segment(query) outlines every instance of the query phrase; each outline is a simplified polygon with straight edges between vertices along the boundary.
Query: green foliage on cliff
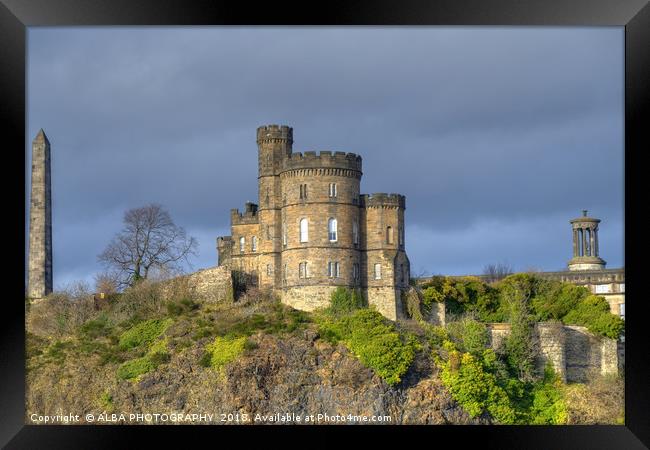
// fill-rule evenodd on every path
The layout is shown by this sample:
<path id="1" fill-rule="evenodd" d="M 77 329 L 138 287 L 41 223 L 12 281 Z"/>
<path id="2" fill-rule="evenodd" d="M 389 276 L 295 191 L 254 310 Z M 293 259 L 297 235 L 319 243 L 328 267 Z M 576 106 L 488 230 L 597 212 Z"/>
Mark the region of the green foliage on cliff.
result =
<path id="1" fill-rule="evenodd" d="M 513 313 L 518 318 L 518 310 L 512 308 L 513 300 L 524 303 L 531 320 L 536 321 L 559 320 L 566 324 L 586 326 L 593 333 L 615 339 L 624 331 L 624 321 L 609 312 L 609 307 L 604 297 L 592 296 L 587 288 L 553 280 L 547 280 L 530 273 L 519 273 L 507 277 L 496 283 L 488 284 L 476 277 L 434 277 L 422 285 L 424 306 L 437 302 L 445 302 L 447 313 L 452 317 L 470 313 L 483 322 L 511 322 Z"/>
<path id="2" fill-rule="evenodd" d="M 319 332 L 321 337 L 333 343 L 342 342 L 365 365 L 373 370 L 390 385 L 394 385 L 400 382 L 402 376 L 406 373 L 412 362 L 419 344 L 413 336 L 400 334 L 395 327 L 376 310 L 364 308 L 356 310 L 346 316 L 338 317 L 327 313 L 319 317 Z"/>
<path id="3" fill-rule="evenodd" d="M 455 400 L 459 402 L 473 418 L 488 412 L 498 423 L 505 424 L 515 423 L 516 415 L 506 392 L 498 383 L 495 375 L 490 371 L 488 362 L 495 358 L 491 349 L 485 349 L 482 355 L 478 357 L 468 353 L 459 352 L 450 341 L 446 341 L 445 348 L 449 351 L 447 360 L 437 360 L 441 370 L 441 379 Z"/>
<path id="4" fill-rule="evenodd" d="M 155 369 L 155 365 L 147 355 L 142 357 L 127 361 L 120 365 L 117 371 L 117 376 L 122 379 L 128 380 L 137 379 L 139 376 L 149 372 Z"/>
<path id="5" fill-rule="evenodd" d="M 170 318 L 165 319 L 153 319 L 141 322 L 130 328 L 121 335 L 119 339 L 119 347 L 124 350 L 150 344 L 167 329 L 167 327 L 174 321 Z"/>
<path id="6" fill-rule="evenodd" d="M 243 352 L 245 348 L 247 339 L 246 337 L 231 337 L 233 336 L 223 337 L 217 336 L 212 343 L 206 346 L 206 355 L 205 360 L 209 362 L 209 366 L 216 370 L 222 370 L 226 364 L 238 358 Z"/>
<path id="7" fill-rule="evenodd" d="M 567 410 L 563 385 L 551 368 L 547 366 L 544 379 L 533 381 L 521 381 L 507 370 L 507 364 L 491 349 L 485 349 L 481 352 L 472 354 L 460 351 L 455 343 L 450 340 L 444 340 L 442 346 L 432 355 L 436 364 L 441 370 L 440 376 L 443 383 L 449 390 L 453 398 L 473 417 L 487 415 L 500 424 L 563 424 L 567 422 Z"/>

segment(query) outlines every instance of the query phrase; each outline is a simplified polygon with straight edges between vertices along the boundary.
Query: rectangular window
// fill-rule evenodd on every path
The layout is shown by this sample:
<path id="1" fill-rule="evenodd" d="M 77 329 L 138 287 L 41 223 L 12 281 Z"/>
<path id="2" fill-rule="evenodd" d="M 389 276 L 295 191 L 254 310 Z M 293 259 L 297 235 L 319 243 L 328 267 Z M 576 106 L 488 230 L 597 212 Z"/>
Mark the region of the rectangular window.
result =
<path id="1" fill-rule="evenodd" d="M 374 278 L 377 279 L 381 279 L 381 265 L 380 263 L 376 263 L 374 266 Z"/>
<path id="2" fill-rule="evenodd" d="M 623 319 L 625 319 L 625 303 L 623 303 L 619 305 L 620 309 L 620 317 Z"/>
<path id="3" fill-rule="evenodd" d="M 329 197 L 337 197 L 337 187 L 336 183 L 330 183 L 329 186 Z"/>
<path id="4" fill-rule="evenodd" d="M 305 262 L 301 262 L 299 265 L 299 278 L 306 278 L 306 264 Z"/>
<path id="5" fill-rule="evenodd" d="M 359 264 L 357 263 L 353 263 L 353 278 L 354 280 L 358 280 L 359 278 Z"/>
<path id="6" fill-rule="evenodd" d="M 403 227 L 400 226 L 398 229 L 398 233 L 399 245 L 402 246 L 404 245 L 404 234 Z"/>
<path id="7" fill-rule="evenodd" d="M 272 274 L 272 266 L 269 264 L 267 264 L 266 268 L 267 276 L 271 276 Z"/>
<path id="8" fill-rule="evenodd" d="M 307 197 L 307 184 L 301 184 L 300 187 L 300 199 L 306 199 Z"/>
<path id="9" fill-rule="evenodd" d="M 625 283 L 620 283 L 619 286 L 619 292 L 620 292 L 624 293 L 625 291 Z"/>
<path id="10" fill-rule="evenodd" d="M 595 293 L 599 294 L 606 293 L 610 293 L 611 291 L 611 285 L 607 284 L 602 284 L 604 285 L 595 285 L 594 290 Z"/>
<path id="11" fill-rule="evenodd" d="M 353 244 L 356 246 L 358 246 L 359 242 L 359 231 L 358 222 L 355 220 L 353 223 L 352 231 L 353 233 Z"/>
<path id="12" fill-rule="evenodd" d="M 239 240 L 240 246 L 240 253 L 244 253 L 245 249 L 245 237 L 240 237 L 240 242 Z"/>
<path id="13" fill-rule="evenodd" d="M 329 277 L 338 278 L 340 274 L 339 269 L 339 263 L 330 261 L 328 264 L 328 275 Z"/>
<path id="14" fill-rule="evenodd" d="M 288 271 L 288 267 L 286 263 L 284 264 L 283 277 L 283 283 L 286 284 L 287 282 Z"/>
<path id="15" fill-rule="evenodd" d="M 254 236 L 252 238 L 252 252 L 256 252 L 257 250 L 257 238 L 258 237 Z"/>

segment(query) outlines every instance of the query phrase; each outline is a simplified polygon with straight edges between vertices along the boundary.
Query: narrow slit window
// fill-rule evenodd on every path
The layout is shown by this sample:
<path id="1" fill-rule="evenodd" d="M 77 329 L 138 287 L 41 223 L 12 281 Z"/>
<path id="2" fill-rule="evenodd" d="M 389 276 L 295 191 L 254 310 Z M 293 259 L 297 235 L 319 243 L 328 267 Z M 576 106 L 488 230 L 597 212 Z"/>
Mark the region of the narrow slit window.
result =
<path id="1" fill-rule="evenodd" d="M 374 266 L 374 278 L 377 279 L 381 279 L 381 265 L 380 263 L 376 263 Z"/>
<path id="2" fill-rule="evenodd" d="M 300 242 L 308 242 L 308 219 L 304 218 L 300 220 L 300 226 L 299 224 L 300 232 Z"/>
<path id="3" fill-rule="evenodd" d="M 393 244 L 393 228 L 390 226 L 388 226 L 386 230 L 386 240 L 387 244 Z"/>
<path id="4" fill-rule="evenodd" d="M 337 241 L 337 220 L 334 218 L 330 218 L 328 221 L 328 237 L 330 242 L 334 242 Z"/>

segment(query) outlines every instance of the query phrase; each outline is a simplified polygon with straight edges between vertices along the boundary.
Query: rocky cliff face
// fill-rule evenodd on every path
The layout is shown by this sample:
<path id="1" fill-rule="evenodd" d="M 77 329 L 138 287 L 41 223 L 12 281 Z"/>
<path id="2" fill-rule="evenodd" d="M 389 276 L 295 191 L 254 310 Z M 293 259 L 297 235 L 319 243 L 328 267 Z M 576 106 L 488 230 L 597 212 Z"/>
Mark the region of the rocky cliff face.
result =
<path id="1" fill-rule="evenodd" d="M 315 331 L 310 328 L 291 335 L 274 335 L 259 333 L 250 338 L 252 348 L 219 372 L 200 364 L 202 344 L 210 339 L 204 338 L 195 345 L 184 348 L 176 338 L 188 333 L 187 323 L 177 323 L 166 332 L 171 340 L 171 359 L 135 382 L 117 379 L 116 374 L 117 363 L 100 364 L 97 355 L 67 357 L 60 363 L 44 363 L 28 371 L 27 423 L 31 414 L 79 414 L 83 416 L 90 412 L 97 418 L 101 414 L 157 413 L 214 414 L 209 420 L 200 423 L 238 423 L 236 418 L 247 418 L 243 423 L 273 423 L 273 415 L 319 415 L 389 416 L 391 424 L 454 424 L 481 423 L 470 418 L 452 399 L 437 377 L 427 357 L 418 357 L 404 380 L 394 388 L 361 364 L 343 345 L 334 346 L 319 339 Z"/>

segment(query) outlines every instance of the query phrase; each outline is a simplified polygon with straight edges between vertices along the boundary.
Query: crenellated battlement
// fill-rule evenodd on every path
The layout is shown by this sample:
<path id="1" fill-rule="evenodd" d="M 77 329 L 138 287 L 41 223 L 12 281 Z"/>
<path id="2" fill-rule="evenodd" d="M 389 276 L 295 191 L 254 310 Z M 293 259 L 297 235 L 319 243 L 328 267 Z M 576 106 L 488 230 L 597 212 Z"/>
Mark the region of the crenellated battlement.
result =
<path id="1" fill-rule="evenodd" d="M 362 157 L 354 153 L 326 151 L 321 151 L 318 153 L 314 151 L 305 151 L 304 153 L 296 152 L 289 155 L 283 162 L 283 171 L 288 171 L 304 169 L 339 169 L 357 172 L 360 174 L 362 167 Z"/>
<path id="2" fill-rule="evenodd" d="M 237 208 L 231 210 L 231 225 L 252 224 L 259 223 L 258 209 L 258 205 L 251 202 L 246 202 L 244 212 L 241 214 Z"/>
<path id="3" fill-rule="evenodd" d="M 360 203 L 362 207 L 379 208 L 400 208 L 405 209 L 405 196 L 403 195 L 391 193 L 392 194 L 382 193 L 374 193 L 372 194 L 364 194 L 360 196 Z"/>
<path id="4" fill-rule="evenodd" d="M 262 142 L 270 142 L 279 141 L 288 142 L 289 144 L 293 143 L 293 130 L 291 127 L 284 125 L 277 125 L 273 124 L 269 125 L 261 126 L 257 128 L 257 143 L 259 144 Z"/>

